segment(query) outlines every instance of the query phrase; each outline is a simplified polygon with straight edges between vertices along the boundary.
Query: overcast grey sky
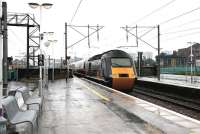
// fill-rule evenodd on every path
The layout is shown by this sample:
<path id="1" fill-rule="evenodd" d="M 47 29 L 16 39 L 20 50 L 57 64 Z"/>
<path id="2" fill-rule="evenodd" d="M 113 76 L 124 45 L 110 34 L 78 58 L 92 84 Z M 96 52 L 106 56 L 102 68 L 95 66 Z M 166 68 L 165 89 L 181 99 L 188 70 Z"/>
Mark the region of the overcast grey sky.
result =
<path id="1" fill-rule="evenodd" d="M 83 0 L 77 13 L 72 23 L 76 25 L 95 25 L 97 24 L 105 26 L 100 32 L 100 41 L 98 42 L 95 34 L 91 39 L 91 48 L 87 48 L 87 40 L 82 42 L 69 50 L 69 54 L 76 55 L 80 57 L 84 57 L 90 55 L 103 51 L 116 48 L 118 46 L 129 45 L 135 46 L 136 42 L 134 37 L 130 37 L 128 42 L 126 42 L 126 34 L 120 27 L 127 25 L 134 26 L 137 24 L 139 26 L 155 26 L 167 20 L 183 13 L 200 7 L 200 0 L 125 0 Z M 55 32 L 55 37 L 52 38 L 59 40 L 54 47 L 54 57 L 64 57 L 64 22 L 70 22 L 80 0 L 15 0 L 6 0 L 8 4 L 8 12 L 34 13 L 39 23 L 39 9 L 30 9 L 27 4 L 29 2 L 37 2 L 41 3 L 46 2 L 50 2 L 54 4 L 52 9 L 47 10 L 43 9 L 42 14 L 42 31 L 45 32 L 51 31 Z M 177 49 L 189 46 L 188 41 L 200 42 L 200 9 L 189 14 L 164 24 L 160 26 L 161 38 L 161 47 L 163 51 Z M 9 27 L 9 55 L 19 55 L 26 51 L 26 39 L 25 29 Z M 157 51 L 139 41 L 139 48 L 132 47 L 124 50 L 128 52 L 147 51 L 152 51 L 155 55 Z M 155 29 L 142 39 L 157 47 L 157 31 Z M 81 36 L 69 29 L 69 45 L 77 41 Z M 135 22 L 142 17 L 150 13 L 156 9 L 164 5 L 171 1 L 173 3 L 149 16 L 144 18 L 136 23 Z M 139 29 L 138 30 L 139 35 L 142 35 L 143 30 Z M 87 33 L 87 29 L 79 29 L 83 32 Z M 48 53 L 52 54 L 52 49 Z"/>

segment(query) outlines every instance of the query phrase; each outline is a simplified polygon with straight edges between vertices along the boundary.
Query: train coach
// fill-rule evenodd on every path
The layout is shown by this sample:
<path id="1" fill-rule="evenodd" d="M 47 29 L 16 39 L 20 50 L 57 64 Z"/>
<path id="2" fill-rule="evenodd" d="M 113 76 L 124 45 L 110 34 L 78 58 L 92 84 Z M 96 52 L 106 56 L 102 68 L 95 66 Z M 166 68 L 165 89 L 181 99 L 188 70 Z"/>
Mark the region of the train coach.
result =
<path id="1" fill-rule="evenodd" d="M 104 52 L 104 53 L 93 56 L 87 60 L 75 63 L 75 67 L 74 71 L 75 73 L 84 75 L 91 78 L 96 79 L 103 81 L 107 85 L 115 89 L 122 91 L 130 91 L 132 90 L 135 83 L 136 77 L 136 72 L 134 64 L 130 55 L 127 53 L 121 50 L 109 50 L 111 51 Z"/>

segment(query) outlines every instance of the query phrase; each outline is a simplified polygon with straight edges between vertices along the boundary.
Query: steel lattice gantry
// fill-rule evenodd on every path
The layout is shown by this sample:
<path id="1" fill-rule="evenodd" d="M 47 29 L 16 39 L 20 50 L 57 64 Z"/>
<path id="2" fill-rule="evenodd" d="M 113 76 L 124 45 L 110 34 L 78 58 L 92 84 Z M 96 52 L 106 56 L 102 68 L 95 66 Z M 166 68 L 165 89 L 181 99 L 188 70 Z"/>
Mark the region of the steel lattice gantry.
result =
<path id="1" fill-rule="evenodd" d="M 26 27 L 27 29 L 27 55 L 26 53 L 27 61 L 27 70 L 29 70 L 30 66 L 30 60 L 32 60 L 32 66 L 35 66 L 36 61 L 35 60 L 35 53 L 39 48 L 40 46 L 40 26 L 35 20 L 35 18 L 33 14 L 32 15 L 28 14 L 20 13 L 8 13 L 7 18 L 7 25 L 10 26 L 15 26 Z"/>

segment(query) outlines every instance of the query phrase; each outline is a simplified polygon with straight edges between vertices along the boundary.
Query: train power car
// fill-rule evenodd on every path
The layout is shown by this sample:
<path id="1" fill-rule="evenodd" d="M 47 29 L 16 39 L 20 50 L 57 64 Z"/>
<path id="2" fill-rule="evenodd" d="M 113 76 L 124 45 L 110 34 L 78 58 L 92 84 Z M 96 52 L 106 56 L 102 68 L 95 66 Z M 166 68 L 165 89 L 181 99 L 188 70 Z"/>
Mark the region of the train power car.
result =
<path id="1" fill-rule="evenodd" d="M 136 73 L 134 64 L 130 55 L 127 53 L 123 51 L 119 50 L 112 50 L 96 55 L 83 62 L 81 66 L 80 65 L 81 62 L 78 62 L 76 66 L 75 64 L 75 72 L 79 73 L 80 74 L 81 73 L 89 77 L 103 81 L 105 83 L 111 87 L 118 90 L 123 91 L 131 91 L 133 88 L 136 78 Z"/>

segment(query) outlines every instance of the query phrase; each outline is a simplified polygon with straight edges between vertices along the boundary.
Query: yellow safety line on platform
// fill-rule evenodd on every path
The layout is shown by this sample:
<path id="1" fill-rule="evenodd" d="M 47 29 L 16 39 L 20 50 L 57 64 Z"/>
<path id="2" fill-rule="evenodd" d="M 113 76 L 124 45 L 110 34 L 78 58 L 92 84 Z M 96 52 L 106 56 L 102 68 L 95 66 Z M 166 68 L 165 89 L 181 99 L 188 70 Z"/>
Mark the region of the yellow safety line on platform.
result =
<path id="1" fill-rule="evenodd" d="M 99 97 L 104 100 L 109 101 L 111 100 L 101 94 L 99 92 L 95 91 L 96 90 L 92 88 L 87 86 L 82 83 L 79 83 L 86 88 Z"/>

